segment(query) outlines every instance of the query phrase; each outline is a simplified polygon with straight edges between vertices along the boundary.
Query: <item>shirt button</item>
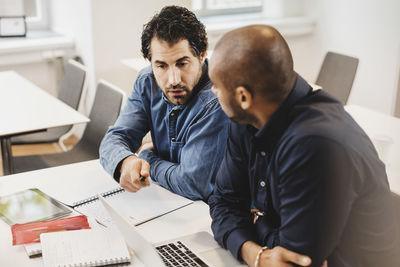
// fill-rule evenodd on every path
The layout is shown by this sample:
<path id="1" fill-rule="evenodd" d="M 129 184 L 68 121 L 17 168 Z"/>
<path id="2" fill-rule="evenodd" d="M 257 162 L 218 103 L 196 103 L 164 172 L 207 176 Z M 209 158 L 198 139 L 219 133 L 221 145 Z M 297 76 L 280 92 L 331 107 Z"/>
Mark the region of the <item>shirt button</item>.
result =
<path id="1" fill-rule="evenodd" d="M 170 114 L 171 118 L 172 117 L 176 114 L 173 112 L 171 113 Z"/>
<path id="2" fill-rule="evenodd" d="M 262 151 L 261 150 L 260 154 L 262 157 L 266 156 L 266 152 Z"/>
<path id="3" fill-rule="evenodd" d="M 260 184 L 261 187 L 265 187 L 266 184 L 265 181 L 261 181 Z"/>
<path id="4" fill-rule="evenodd" d="M 176 138 L 171 138 L 171 141 L 174 142 L 176 141 Z"/>

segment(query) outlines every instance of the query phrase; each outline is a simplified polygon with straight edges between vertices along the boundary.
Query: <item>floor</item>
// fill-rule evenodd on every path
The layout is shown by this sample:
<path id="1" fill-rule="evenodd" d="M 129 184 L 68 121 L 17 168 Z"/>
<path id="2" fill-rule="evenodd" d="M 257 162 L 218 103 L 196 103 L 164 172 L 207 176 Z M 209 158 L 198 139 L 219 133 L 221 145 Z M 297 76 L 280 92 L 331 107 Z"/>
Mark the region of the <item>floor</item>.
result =
<path id="1" fill-rule="evenodd" d="M 40 154 L 57 153 L 62 152 L 62 150 L 58 143 L 50 143 L 46 144 L 38 144 L 20 145 L 16 145 L 12 146 L 12 152 L 13 156 L 32 155 L 36 154 Z M 73 147 L 78 141 L 78 139 L 76 136 L 72 135 L 64 141 L 64 145 L 69 149 Z M 2 164 L 2 160 L 0 156 L 0 176 L 3 176 Z"/>

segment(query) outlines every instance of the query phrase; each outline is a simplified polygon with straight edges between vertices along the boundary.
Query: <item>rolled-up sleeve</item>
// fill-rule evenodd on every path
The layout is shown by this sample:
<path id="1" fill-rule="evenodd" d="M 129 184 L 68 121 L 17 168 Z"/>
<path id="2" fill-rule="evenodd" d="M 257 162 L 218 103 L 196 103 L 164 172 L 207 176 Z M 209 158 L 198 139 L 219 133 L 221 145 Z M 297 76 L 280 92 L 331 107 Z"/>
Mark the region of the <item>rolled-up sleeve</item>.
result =
<path id="1" fill-rule="evenodd" d="M 136 81 L 131 95 L 117 120 L 114 125 L 109 128 L 100 145 L 100 162 L 104 169 L 118 181 L 120 175 L 118 167 L 121 161 L 138 150 L 144 136 L 150 129 L 148 116 L 145 112 L 141 93 L 142 94 L 146 85 L 145 79 L 140 79 L 140 76 Z"/>

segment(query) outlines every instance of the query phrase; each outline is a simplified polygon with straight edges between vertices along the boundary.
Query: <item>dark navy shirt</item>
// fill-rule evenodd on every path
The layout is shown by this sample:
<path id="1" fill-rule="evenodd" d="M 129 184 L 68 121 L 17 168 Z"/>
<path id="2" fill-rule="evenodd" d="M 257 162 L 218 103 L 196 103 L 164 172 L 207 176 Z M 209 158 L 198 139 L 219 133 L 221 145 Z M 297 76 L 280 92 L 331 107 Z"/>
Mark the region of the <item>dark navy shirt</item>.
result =
<path id="1" fill-rule="evenodd" d="M 249 240 L 270 248 L 281 246 L 293 251 L 308 255 L 312 258 L 312 266 L 321 266 L 324 259 L 328 259 L 328 267 L 355 267 L 400 266 L 398 244 L 399 234 L 386 174 L 385 169 L 368 137 L 344 109 L 341 103 L 322 91 L 314 91 L 299 75 L 295 85 L 288 97 L 265 125 L 258 130 L 250 126 L 231 123 L 230 127 L 226 154 L 217 175 L 214 193 L 209 200 L 213 231 L 216 239 L 222 246 L 229 249 L 237 258 L 241 260 L 240 249 L 245 241 Z M 252 207 L 266 213 L 253 224 L 253 217 L 249 212 Z"/>
<path id="2" fill-rule="evenodd" d="M 173 105 L 164 95 L 155 80 L 151 67 L 146 68 L 140 72 L 134 86 L 132 93 L 114 126 L 110 127 L 103 140 L 100 147 L 100 161 L 105 170 L 113 176 L 119 182 L 119 170 L 122 160 L 137 151 L 145 134 L 150 130 L 154 149 L 153 151 L 147 150 L 142 151 L 139 156 L 149 162 L 151 178 L 164 187 L 176 193 L 191 199 L 198 199 L 207 200 L 213 189 L 216 173 L 224 155 L 227 136 L 227 132 L 229 120 L 222 110 L 215 95 L 211 90 L 212 84 L 208 77 L 206 61 L 203 65 L 203 73 L 198 83 L 193 90 L 193 96 L 185 105 Z"/>

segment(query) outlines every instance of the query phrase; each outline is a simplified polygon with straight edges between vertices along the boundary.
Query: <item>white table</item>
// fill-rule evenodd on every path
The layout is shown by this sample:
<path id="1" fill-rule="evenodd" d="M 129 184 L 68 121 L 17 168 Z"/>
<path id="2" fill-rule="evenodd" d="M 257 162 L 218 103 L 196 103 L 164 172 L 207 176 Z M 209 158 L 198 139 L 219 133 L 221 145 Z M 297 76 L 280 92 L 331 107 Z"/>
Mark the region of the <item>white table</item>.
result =
<path id="1" fill-rule="evenodd" d="M 84 162 L 67 165 L 6 176 L 0 179 L 0 195 L 6 195 L 29 188 L 38 188 L 61 201 L 69 202 L 73 199 L 82 199 L 90 195 L 105 191 L 110 185 L 115 187 L 115 182 L 101 167 L 98 160 Z M 201 231 L 206 231 L 212 233 L 210 228 L 211 222 L 208 207 L 203 201 L 196 201 L 194 203 L 168 214 L 145 223 L 137 227 L 140 233 L 148 240 L 153 243 L 158 242 Z M 24 250 L 23 246 L 12 246 L 12 239 L 10 227 L 0 219 L 0 266 L 42 266 L 42 258 L 29 258 Z M 134 258 L 131 266 L 144 266 Z"/>
<path id="2" fill-rule="evenodd" d="M 49 128 L 89 122 L 88 118 L 53 96 L 49 94 L 13 71 L 0 72 L 0 138 L 2 150 L 3 167 L 3 171 L 5 175 L 13 173 L 13 167 L 11 149 L 11 136 L 40 131 L 44 131 Z"/>
<path id="3" fill-rule="evenodd" d="M 382 113 L 363 107 L 355 105 L 347 105 L 345 108 L 371 139 L 373 141 L 378 136 L 385 136 L 389 137 L 394 141 L 390 148 L 390 153 L 386 161 L 386 169 L 390 186 L 392 191 L 393 192 L 400 195 L 400 119 L 386 114 Z"/>

